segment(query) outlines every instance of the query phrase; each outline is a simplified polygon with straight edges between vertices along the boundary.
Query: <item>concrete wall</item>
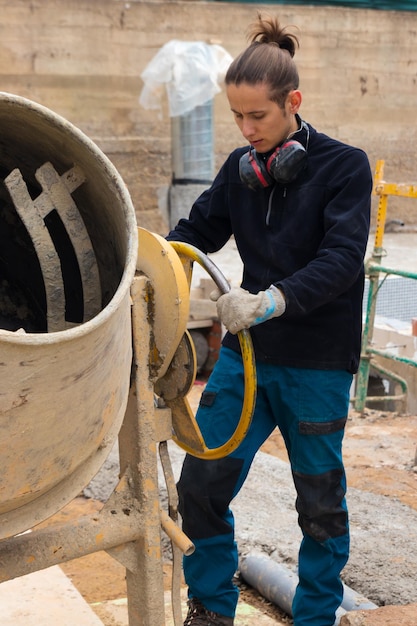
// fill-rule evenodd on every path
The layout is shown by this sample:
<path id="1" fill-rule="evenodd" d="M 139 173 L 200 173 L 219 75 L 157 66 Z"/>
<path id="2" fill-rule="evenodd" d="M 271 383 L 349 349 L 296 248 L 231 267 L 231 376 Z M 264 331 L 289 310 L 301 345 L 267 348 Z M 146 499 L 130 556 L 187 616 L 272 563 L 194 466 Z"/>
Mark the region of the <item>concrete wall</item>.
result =
<path id="1" fill-rule="evenodd" d="M 234 56 L 246 45 L 245 30 L 260 8 L 278 14 L 283 24 L 298 25 L 301 48 L 297 55 L 304 101 L 302 108 L 303 117 L 321 130 L 366 149 L 373 169 L 377 158 L 386 159 L 385 174 L 390 183 L 417 180 L 417 127 L 415 123 L 417 86 L 417 14 L 332 7 L 247 4 L 191 1 L 177 2 L 147 2 L 112 0 L 0 0 L 1 21 L 0 54 L 0 89 L 33 99 L 67 118 L 96 141 L 120 171 L 132 195 L 140 225 L 162 233 L 167 229 L 166 198 L 171 176 L 170 120 L 166 112 L 160 120 L 156 113 L 139 107 L 138 100 L 142 87 L 141 73 L 158 50 L 171 39 L 198 40 L 220 44 Z M 214 99 L 216 167 L 220 164 L 232 148 L 242 143 L 223 92 Z M 410 223 L 417 223 L 416 208 L 409 201 L 390 199 L 389 214 Z"/>

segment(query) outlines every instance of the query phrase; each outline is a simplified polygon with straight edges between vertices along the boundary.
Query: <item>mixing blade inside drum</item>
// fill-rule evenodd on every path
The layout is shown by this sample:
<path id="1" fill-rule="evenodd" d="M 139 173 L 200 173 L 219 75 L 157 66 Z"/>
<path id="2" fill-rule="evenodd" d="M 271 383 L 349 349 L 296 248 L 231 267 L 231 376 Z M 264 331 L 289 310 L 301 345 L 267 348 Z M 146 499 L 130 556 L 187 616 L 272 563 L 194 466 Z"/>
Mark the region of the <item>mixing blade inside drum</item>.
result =
<path id="1" fill-rule="evenodd" d="M 5 227 L 2 231 L 5 241 L 1 249 L 8 254 L 1 256 L 0 321 L 7 330 L 17 330 L 22 327 L 26 332 L 51 332 L 63 330 L 91 319 L 101 310 L 101 292 L 99 271 L 93 247 L 82 217 L 71 194 L 85 182 L 85 176 L 79 167 L 75 166 L 60 176 L 51 163 L 46 162 L 33 173 L 41 192 L 35 195 L 33 188 L 29 188 L 18 168 L 14 169 L 4 180 L 9 197 L 4 193 L 4 202 L 0 215 Z"/>

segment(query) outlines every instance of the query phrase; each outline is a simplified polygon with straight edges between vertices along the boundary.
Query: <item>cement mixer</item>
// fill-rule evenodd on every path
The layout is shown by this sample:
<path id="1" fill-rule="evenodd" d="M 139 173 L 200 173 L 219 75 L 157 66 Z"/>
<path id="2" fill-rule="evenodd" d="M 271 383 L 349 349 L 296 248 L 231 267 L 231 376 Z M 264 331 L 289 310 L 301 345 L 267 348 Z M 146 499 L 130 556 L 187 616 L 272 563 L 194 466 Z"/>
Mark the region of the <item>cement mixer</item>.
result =
<path id="1" fill-rule="evenodd" d="M 0 455 L 2 466 L 0 481 L 0 539 L 25 530 L 55 512 L 76 495 L 101 466 L 118 434 L 126 408 L 131 364 L 130 286 L 136 269 L 137 240 L 135 233 L 135 213 L 128 193 L 119 175 L 95 145 L 69 123 L 45 108 L 16 96 L 0 94 L 0 162 L 3 184 L 0 188 L 1 206 L 0 251 L 0 343 L 2 369 L 0 407 L 1 430 Z"/>
<path id="2" fill-rule="evenodd" d="M 240 423 L 231 440 L 216 450 L 207 450 L 186 399 L 196 374 L 196 357 L 186 329 L 193 261 L 203 264 L 222 291 L 228 290 L 227 281 L 208 259 L 184 244 L 172 245 L 157 235 L 137 227 L 134 207 L 121 177 L 103 153 L 81 131 L 45 107 L 17 96 L 0 92 L 0 163 L 2 184 L 0 188 L 0 343 L 2 376 L 0 386 L 0 457 L 2 468 L 0 483 L 0 582 L 104 549 L 126 567 L 129 626 L 152 626 L 165 623 L 161 538 L 161 526 L 173 541 L 174 573 L 172 587 L 174 624 L 182 623 L 179 595 L 181 555 L 192 553 L 193 545 L 176 524 L 176 491 L 165 443 L 171 438 L 193 455 L 214 458 L 230 453 L 240 442 L 249 427 L 254 405 L 256 381 L 250 337 L 246 330 L 239 334 L 245 367 L 246 392 Z M 81 492 L 98 471 L 118 438 L 120 457 L 120 482 L 99 513 L 68 524 L 36 529 L 36 525 L 50 517 Z M 164 469 L 169 501 L 168 513 L 159 506 L 158 479 L 158 452 Z"/>

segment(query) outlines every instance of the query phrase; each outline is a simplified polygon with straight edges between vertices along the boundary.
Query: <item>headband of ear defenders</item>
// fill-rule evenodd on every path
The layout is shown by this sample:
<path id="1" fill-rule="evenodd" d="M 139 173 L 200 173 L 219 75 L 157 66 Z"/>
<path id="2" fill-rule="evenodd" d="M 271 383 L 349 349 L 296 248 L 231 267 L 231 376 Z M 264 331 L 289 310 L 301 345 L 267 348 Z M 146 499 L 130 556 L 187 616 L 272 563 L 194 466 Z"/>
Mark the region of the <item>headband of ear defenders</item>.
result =
<path id="1" fill-rule="evenodd" d="M 286 184 L 295 180 L 306 164 L 307 152 L 303 145 L 299 142 L 294 140 L 289 140 L 275 149 L 266 162 L 262 158 L 252 147 L 241 158 L 239 164 L 239 174 L 242 181 L 252 189 L 257 189 L 270 186 L 275 181 L 281 184 Z"/>

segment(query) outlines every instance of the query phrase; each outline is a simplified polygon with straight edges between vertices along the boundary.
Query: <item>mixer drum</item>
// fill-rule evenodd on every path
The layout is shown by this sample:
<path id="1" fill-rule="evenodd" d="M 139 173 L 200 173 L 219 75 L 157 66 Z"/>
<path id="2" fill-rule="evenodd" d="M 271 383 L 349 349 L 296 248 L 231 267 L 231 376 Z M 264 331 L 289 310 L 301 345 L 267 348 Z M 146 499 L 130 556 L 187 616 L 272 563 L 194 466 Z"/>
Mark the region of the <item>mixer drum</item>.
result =
<path id="1" fill-rule="evenodd" d="M 98 471 L 115 442 L 124 416 L 129 389 L 132 354 L 130 287 L 136 269 L 137 235 L 135 212 L 128 192 L 118 172 L 97 146 L 69 122 L 46 108 L 20 97 L 0 92 L 0 464 L 0 539 L 28 529 L 56 512 L 79 493 Z"/>

